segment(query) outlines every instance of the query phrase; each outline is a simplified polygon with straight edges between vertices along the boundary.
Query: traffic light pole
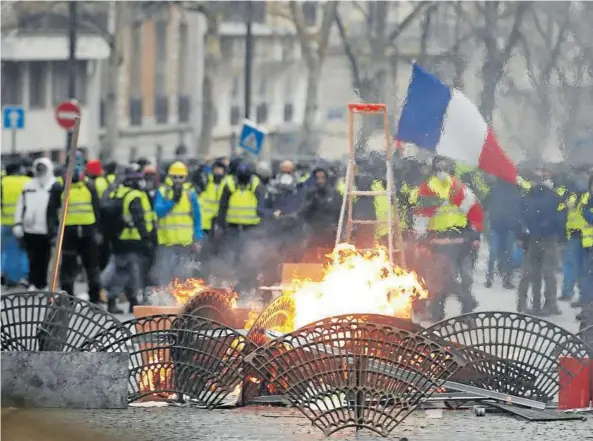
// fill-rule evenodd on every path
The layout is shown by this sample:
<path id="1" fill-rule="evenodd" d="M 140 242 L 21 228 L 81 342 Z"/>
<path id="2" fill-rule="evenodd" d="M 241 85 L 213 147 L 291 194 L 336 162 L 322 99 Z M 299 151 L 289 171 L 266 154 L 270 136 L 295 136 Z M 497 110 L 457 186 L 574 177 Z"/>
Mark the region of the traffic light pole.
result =
<path id="1" fill-rule="evenodd" d="M 69 19 L 68 27 L 69 37 L 69 47 L 68 70 L 68 99 L 76 99 L 76 90 L 77 68 L 76 52 L 77 30 L 77 1 L 71 1 L 68 3 Z M 66 150 L 68 150 L 72 143 L 73 130 L 67 131 Z"/>

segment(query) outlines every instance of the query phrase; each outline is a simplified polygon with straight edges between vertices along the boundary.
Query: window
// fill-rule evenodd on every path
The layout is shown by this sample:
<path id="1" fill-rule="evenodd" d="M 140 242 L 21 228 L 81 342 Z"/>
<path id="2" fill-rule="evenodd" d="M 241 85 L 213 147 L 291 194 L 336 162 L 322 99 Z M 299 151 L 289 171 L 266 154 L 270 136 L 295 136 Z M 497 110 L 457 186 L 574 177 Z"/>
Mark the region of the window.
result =
<path id="1" fill-rule="evenodd" d="M 284 122 L 292 122 L 293 118 L 294 109 L 292 103 L 286 103 L 284 106 Z"/>
<path id="2" fill-rule="evenodd" d="M 302 3 L 302 7 L 305 25 L 308 26 L 315 26 L 317 21 L 317 2 L 307 1 Z"/>
<path id="3" fill-rule="evenodd" d="M 190 110 L 191 108 L 189 95 L 179 95 L 178 100 L 178 114 L 179 122 L 187 123 L 190 119 Z"/>
<path id="4" fill-rule="evenodd" d="M 178 70 L 178 74 L 179 94 L 182 95 L 189 94 L 190 88 L 188 70 L 188 27 L 186 23 L 181 23 L 179 26 L 179 39 Z"/>
<path id="5" fill-rule="evenodd" d="M 143 48 L 142 39 L 142 25 L 139 21 L 133 24 L 131 30 L 130 75 L 130 96 L 139 99 L 141 98 L 141 80 L 142 75 L 141 60 L 141 56 Z"/>
<path id="6" fill-rule="evenodd" d="M 233 105 L 232 107 L 231 105 L 230 116 L 230 125 L 232 126 L 236 126 L 239 124 L 241 112 L 241 107 L 237 105 Z"/>
<path id="7" fill-rule="evenodd" d="M 137 126 L 142 124 L 142 100 L 138 98 L 129 98 L 129 115 L 130 125 Z"/>
<path id="8" fill-rule="evenodd" d="M 154 73 L 155 75 L 155 107 L 154 112 L 156 122 L 162 124 L 168 123 L 168 102 L 166 90 L 166 78 L 167 56 L 167 22 L 163 20 L 158 20 L 155 24 L 155 37 L 156 47 Z"/>
<path id="9" fill-rule="evenodd" d="M 13 62 L 2 62 L 2 88 L 1 86 L 2 94 L 2 105 L 22 105 L 22 85 L 21 64 Z"/>
<path id="10" fill-rule="evenodd" d="M 184 123 L 189 122 L 190 116 L 190 93 L 191 87 L 189 83 L 188 60 L 188 27 L 186 23 L 181 23 L 179 26 L 179 56 L 178 79 L 179 88 L 177 104 L 178 121 Z"/>
<path id="11" fill-rule="evenodd" d="M 141 82 L 142 75 L 141 56 L 143 47 L 142 36 L 142 23 L 138 21 L 132 24 L 131 33 L 130 62 L 130 86 L 129 91 L 128 116 L 130 125 L 137 126 L 142 124 L 142 99 Z"/>
<path id="12" fill-rule="evenodd" d="M 86 101 L 86 61 L 78 61 L 76 65 L 75 92 L 73 97 L 69 96 L 70 67 L 68 61 L 57 61 L 52 63 L 52 81 L 53 103 L 56 104 L 61 102 L 70 98 L 74 98 L 82 104 Z"/>
<path id="13" fill-rule="evenodd" d="M 256 109 L 256 122 L 259 123 L 266 123 L 268 118 L 268 108 L 267 104 L 264 102 L 258 105 Z"/>
<path id="14" fill-rule="evenodd" d="M 33 109 L 45 108 L 47 103 L 46 96 L 47 86 L 46 82 L 47 78 L 47 62 L 29 62 L 29 107 Z"/>

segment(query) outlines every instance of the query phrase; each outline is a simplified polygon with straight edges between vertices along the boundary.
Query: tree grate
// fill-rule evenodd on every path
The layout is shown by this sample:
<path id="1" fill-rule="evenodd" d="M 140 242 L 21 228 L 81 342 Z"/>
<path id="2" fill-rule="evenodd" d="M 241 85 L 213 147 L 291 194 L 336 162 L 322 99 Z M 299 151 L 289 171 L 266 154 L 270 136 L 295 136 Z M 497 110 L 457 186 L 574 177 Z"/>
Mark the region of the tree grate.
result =
<path id="1" fill-rule="evenodd" d="M 212 409 L 218 406 L 230 394 L 238 391 L 245 374 L 244 357 L 256 347 L 234 330 L 222 324 L 206 318 L 195 316 L 167 314 L 163 315 L 147 316 L 122 323 L 125 333 L 119 328 L 114 329 L 115 333 L 107 331 L 97 337 L 95 344 L 86 346 L 88 350 L 110 352 L 128 352 L 130 357 L 128 402 L 132 402 L 154 396 L 182 399 L 188 398 L 198 405 Z"/>
<path id="2" fill-rule="evenodd" d="M 464 364 L 461 358 L 433 341 L 409 331 L 389 325 L 390 317 L 368 314 L 331 317 L 308 325 L 268 343 L 247 356 L 246 360 L 269 382 L 274 385 L 306 416 L 327 435 L 349 427 L 366 428 L 385 437 L 415 409 L 446 381 Z"/>
<path id="3" fill-rule="evenodd" d="M 583 361 L 588 355 L 590 350 L 584 342 L 574 335 L 552 323 L 535 317 L 516 313 L 502 312 L 477 312 L 463 315 L 444 320 L 426 329 L 423 335 L 443 344 L 452 345 L 466 361 L 466 366 L 455 375 L 452 380 L 493 391 L 544 402 L 551 401 L 562 386 L 566 386 L 584 365 Z M 569 372 L 560 366 L 561 357 L 570 357 L 582 362 L 575 371 Z"/>
<path id="4" fill-rule="evenodd" d="M 68 352 L 77 351 L 96 335 L 107 329 L 117 329 L 121 324 L 117 318 L 91 303 L 71 296 L 63 292 L 32 291 L 7 294 L 1 297 L 1 342 L 2 350 L 15 351 L 64 351 Z"/>

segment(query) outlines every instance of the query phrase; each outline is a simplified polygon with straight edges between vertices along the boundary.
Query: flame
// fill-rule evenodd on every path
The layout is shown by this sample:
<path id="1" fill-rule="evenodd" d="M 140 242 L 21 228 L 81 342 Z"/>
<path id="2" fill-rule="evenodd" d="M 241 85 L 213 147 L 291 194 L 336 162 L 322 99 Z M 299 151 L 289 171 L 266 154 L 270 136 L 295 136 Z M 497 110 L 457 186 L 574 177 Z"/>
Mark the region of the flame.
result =
<path id="1" fill-rule="evenodd" d="M 149 355 L 148 364 L 140 373 L 140 379 L 138 383 L 139 389 L 141 393 L 148 393 L 170 389 L 169 383 L 172 372 L 172 367 L 161 364 L 159 358 L 155 355 Z"/>
<path id="2" fill-rule="evenodd" d="M 198 278 L 190 278 L 181 282 L 179 278 L 175 278 L 168 284 L 167 289 L 170 294 L 175 298 L 177 304 L 182 305 L 186 304 L 191 298 L 208 287 L 207 283 L 203 280 Z"/>
<path id="3" fill-rule="evenodd" d="M 326 266 L 323 278 L 318 282 L 307 280 L 293 280 L 291 289 L 283 295 L 292 295 L 295 303 L 294 330 L 308 324 L 332 316 L 347 314 L 379 314 L 404 318 L 410 318 L 414 299 L 427 297 L 427 292 L 421 279 L 414 273 L 393 265 L 389 260 L 387 250 L 383 248 L 363 252 L 348 244 L 341 244 L 329 255 L 331 262 Z"/>

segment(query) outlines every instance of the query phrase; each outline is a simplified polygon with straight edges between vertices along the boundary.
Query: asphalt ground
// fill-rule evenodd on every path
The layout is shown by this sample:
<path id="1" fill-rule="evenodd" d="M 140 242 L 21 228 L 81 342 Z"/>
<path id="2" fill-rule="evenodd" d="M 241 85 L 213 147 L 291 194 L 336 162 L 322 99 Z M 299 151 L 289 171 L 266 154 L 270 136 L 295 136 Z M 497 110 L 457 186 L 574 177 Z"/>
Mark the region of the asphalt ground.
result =
<path id="1" fill-rule="evenodd" d="M 144 408 L 131 407 L 126 410 L 2 410 L 2 441 L 181 441 L 198 440 L 219 441 L 310 441 L 327 439 L 323 433 L 295 409 L 250 406 L 231 410 L 206 410 L 172 407 Z M 537 423 L 524 421 L 508 415 L 488 414 L 484 417 L 476 417 L 471 410 L 443 411 L 442 417 L 437 418 L 423 410 L 417 410 L 411 415 L 386 438 L 365 430 L 356 433 L 354 429 L 345 429 L 330 436 L 329 440 L 354 441 L 387 440 L 432 441 L 577 441 L 593 440 L 593 420 Z"/>

